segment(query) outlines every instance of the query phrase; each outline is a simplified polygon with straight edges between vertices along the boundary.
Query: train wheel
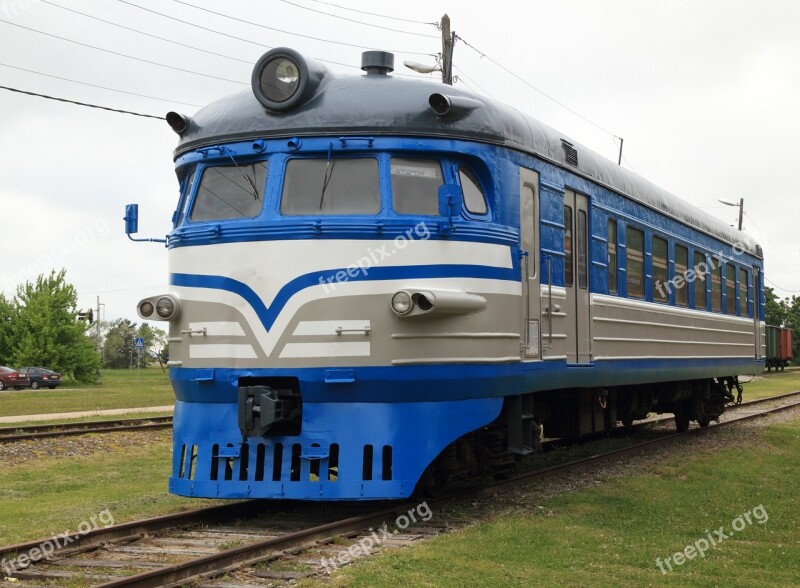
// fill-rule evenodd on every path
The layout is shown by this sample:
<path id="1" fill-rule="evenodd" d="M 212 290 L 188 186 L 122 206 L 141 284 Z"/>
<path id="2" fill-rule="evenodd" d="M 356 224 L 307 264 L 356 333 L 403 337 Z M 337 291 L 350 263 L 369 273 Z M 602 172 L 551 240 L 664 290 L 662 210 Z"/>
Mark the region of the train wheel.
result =
<path id="1" fill-rule="evenodd" d="M 698 419 L 698 423 L 701 428 L 705 428 L 709 426 L 710 422 L 710 420 L 706 418 L 701 418 L 703 419 Z"/>

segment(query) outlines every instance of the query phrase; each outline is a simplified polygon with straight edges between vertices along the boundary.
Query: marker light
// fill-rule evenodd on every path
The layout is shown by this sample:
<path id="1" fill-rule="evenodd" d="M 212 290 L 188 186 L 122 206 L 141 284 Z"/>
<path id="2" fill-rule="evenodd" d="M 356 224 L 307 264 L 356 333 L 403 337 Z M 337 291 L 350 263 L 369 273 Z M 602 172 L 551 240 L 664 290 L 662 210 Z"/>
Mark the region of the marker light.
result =
<path id="1" fill-rule="evenodd" d="M 153 313 L 155 309 L 153 303 L 148 300 L 145 300 L 139 303 L 138 309 L 140 316 L 145 318 L 150 317 Z"/>
<path id="2" fill-rule="evenodd" d="M 159 316 L 163 319 L 168 319 L 172 317 L 175 312 L 176 308 L 175 300 L 168 296 L 161 296 L 156 303 L 156 311 Z"/>
<path id="3" fill-rule="evenodd" d="M 391 306 L 393 311 L 397 314 L 402 316 L 409 313 L 413 307 L 411 296 L 408 292 L 400 290 L 394 294 L 391 300 Z"/>

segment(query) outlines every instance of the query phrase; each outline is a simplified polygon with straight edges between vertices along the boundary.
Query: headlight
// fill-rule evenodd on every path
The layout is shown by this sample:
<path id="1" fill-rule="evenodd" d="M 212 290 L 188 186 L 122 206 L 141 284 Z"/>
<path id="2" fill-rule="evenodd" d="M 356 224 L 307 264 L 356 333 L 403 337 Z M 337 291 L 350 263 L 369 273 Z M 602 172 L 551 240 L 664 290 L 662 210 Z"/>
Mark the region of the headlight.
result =
<path id="1" fill-rule="evenodd" d="M 166 296 L 161 296 L 158 300 L 155 307 L 158 315 L 163 319 L 169 319 L 174 313 L 176 309 L 176 305 L 174 300 L 170 297 Z"/>
<path id="2" fill-rule="evenodd" d="M 145 300 L 139 303 L 138 309 L 140 316 L 145 317 L 150 317 L 153 313 L 155 309 L 153 303 L 148 300 Z"/>
<path id="3" fill-rule="evenodd" d="M 394 294 L 391 300 L 391 307 L 394 312 L 399 315 L 404 315 L 412 310 L 413 306 L 411 295 L 408 292 L 400 290 Z"/>
<path id="4" fill-rule="evenodd" d="M 251 85 L 256 99 L 267 109 L 273 111 L 284 111 L 302 104 L 310 99 L 315 93 L 327 71 L 323 65 L 313 60 L 305 58 L 296 51 L 286 48 L 276 48 L 263 55 L 256 64 L 252 72 Z"/>

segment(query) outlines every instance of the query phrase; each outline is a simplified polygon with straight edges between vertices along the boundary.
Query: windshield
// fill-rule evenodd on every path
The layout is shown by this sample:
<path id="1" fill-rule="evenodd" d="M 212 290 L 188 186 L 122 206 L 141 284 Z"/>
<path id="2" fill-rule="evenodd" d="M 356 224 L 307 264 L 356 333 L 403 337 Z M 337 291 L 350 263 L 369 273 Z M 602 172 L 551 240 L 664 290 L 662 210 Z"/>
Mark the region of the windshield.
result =
<path id="1" fill-rule="evenodd" d="M 281 212 L 286 215 L 333 215 L 356 214 L 375 214 L 381 211 L 380 191 L 378 175 L 378 161 L 373 158 L 356 158 L 334 159 L 293 159 L 287 162 L 285 177 L 281 202 Z"/>
<path id="2" fill-rule="evenodd" d="M 209 167 L 204 170 L 191 213 L 190 220 L 195 221 L 218 220 L 257 217 L 263 208 L 265 186 L 268 166 L 266 160 L 247 164 L 232 164 L 223 166 Z"/>

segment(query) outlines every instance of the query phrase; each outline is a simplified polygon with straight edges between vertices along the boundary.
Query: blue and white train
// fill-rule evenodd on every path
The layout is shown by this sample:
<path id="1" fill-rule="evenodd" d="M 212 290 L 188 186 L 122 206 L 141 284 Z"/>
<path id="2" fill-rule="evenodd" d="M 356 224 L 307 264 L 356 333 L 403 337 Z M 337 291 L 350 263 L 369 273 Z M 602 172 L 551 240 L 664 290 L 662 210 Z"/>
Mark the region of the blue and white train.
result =
<path id="1" fill-rule="evenodd" d="M 545 436 L 579 436 L 628 424 L 652 411 L 674 413 L 678 429 L 717 419 L 740 387 L 737 376 L 763 371 L 763 254 L 752 239 L 514 109 L 457 88 L 392 75 L 393 55 L 366 51 L 360 76 L 340 76 L 289 48 L 266 52 L 253 69 L 252 89 L 220 100 L 189 117 L 170 112 L 166 119 L 181 138 L 174 157 L 181 192 L 168 241 L 170 291 L 139 302 L 141 319 L 169 321 L 170 375 L 176 396 L 172 493 L 198 497 L 333 500 L 400 499 L 416 490 L 504 475 Z M 136 231 L 138 210 L 129 204 L 126 214 L 128 234 Z"/>

